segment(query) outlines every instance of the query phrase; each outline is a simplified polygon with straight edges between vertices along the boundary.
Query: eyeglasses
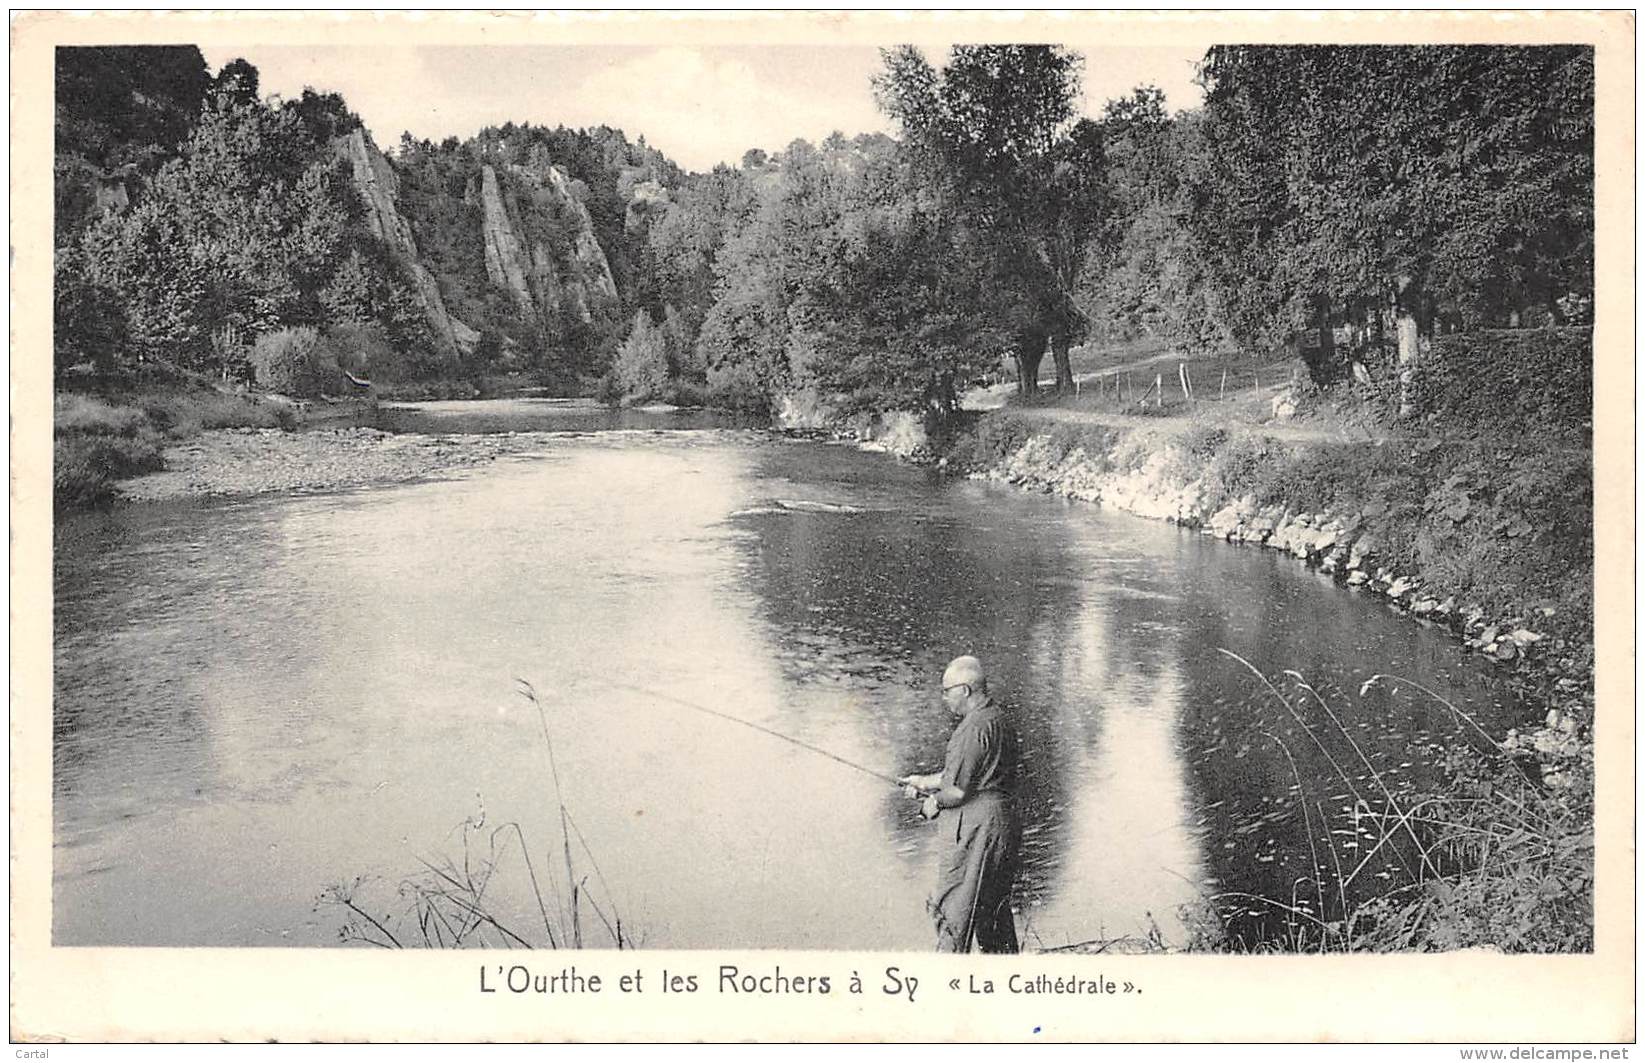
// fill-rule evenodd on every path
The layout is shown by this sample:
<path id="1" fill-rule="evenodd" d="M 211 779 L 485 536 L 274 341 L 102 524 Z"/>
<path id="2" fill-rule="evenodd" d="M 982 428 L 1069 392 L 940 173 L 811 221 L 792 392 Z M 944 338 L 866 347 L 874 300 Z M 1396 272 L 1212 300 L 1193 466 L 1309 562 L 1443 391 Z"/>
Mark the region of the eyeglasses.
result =
<path id="1" fill-rule="evenodd" d="M 969 692 L 971 688 L 971 684 L 967 683 L 961 683 L 948 686 L 944 686 L 941 693 L 945 694 L 952 690 L 964 687 Z"/>

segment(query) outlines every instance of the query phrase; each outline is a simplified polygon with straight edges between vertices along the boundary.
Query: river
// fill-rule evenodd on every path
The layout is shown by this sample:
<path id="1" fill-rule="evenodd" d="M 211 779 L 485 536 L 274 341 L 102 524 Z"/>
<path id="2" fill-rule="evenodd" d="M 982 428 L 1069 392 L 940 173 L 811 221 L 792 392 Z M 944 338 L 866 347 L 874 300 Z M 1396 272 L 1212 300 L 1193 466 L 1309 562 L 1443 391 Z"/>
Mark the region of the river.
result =
<path id="1" fill-rule="evenodd" d="M 1029 948 L 1131 936 L 1182 945 L 1196 929 L 1195 902 L 1213 897 L 1231 932 L 1251 941 L 1283 939 L 1296 909 L 1320 916 L 1408 873 L 1357 797 L 1429 782 L 1436 746 L 1459 729 L 1451 711 L 1410 687 L 1360 689 L 1374 673 L 1396 673 L 1442 694 L 1499 734 L 1517 711 L 1448 638 L 1273 552 L 1231 546 L 1170 526 L 902 465 L 883 455 L 657 414 L 612 425 L 543 419 L 541 406 L 422 404 L 397 414 L 399 430 L 607 429 L 545 433 L 531 452 L 427 481 L 330 493 L 129 507 L 63 520 L 55 538 L 53 942 L 58 945 L 336 945 L 344 913 L 318 898 L 337 888 L 413 939 L 399 886 L 435 867 L 476 867 L 502 845 L 485 903 L 505 924 L 542 926 L 508 823 L 518 823 L 542 880 L 563 856 L 548 741 L 591 897 L 642 946 L 926 949 L 933 939 L 924 906 L 942 839 L 897 791 L 867 773 L 681 704 L 698 705 L 769 727 L 885 775 L 937 768 L 950 724 L 937 703 L 942 665 L 961 651 L 981 655 L 1022 733 L 1024 845 L 1018 923 Z M 1272 677 L 1292 668 L 1317 688 L 1342 727 L 1303 694 L 1287 709 L 1223 647 Z M 543 716 L 516 689 L 520 678 L 536 689 Z"/>

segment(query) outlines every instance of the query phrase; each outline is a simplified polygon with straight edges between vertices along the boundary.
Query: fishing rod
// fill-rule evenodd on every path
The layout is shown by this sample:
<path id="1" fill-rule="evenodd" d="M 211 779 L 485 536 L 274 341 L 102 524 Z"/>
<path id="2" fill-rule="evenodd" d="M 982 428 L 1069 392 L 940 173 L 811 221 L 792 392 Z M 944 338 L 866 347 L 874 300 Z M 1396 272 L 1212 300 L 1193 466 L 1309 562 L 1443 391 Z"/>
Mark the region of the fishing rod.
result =
<path id="1" fill-rule="evenodd" d="M 579 677 L 611 687 L 625 690 L 699 712 L 752 729 L 827 758 L 852 769 L 899 788 L 905 785 L 901 780 L 855 762 L 812 744 L 750 721 L 659 691 L 633 684 L 581 674 Z"/>

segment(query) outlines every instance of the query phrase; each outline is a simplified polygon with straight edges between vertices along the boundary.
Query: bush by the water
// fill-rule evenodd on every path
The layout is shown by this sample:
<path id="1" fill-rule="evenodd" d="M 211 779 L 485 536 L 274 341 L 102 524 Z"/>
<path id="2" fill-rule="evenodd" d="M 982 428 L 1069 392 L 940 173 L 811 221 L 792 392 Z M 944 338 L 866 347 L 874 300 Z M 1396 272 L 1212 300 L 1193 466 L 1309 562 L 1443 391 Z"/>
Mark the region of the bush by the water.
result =
<path id="1" fill-rule="evenodd" d="M 91 397 L 71 394 L 57 396 L 54 402 L 54 431 L 53 466 L 54 504 L 61 509 L 98 504 L 111 496 L 114 481 L 162 468 L 163 437 L 141 409 L 114 406 Z"/>
<path id="2" fill-rule="evenodd" d="M 146 413 L 142 409 L 124 405 L 114 405 L 92 396 L 73 393 L 59 393 L 54 397 L 53 426 L 56 435 L 75 434 L 91 436 L 116 436 L 131 437 L 150 427 Z"/>
<path id="3" fill-rule="evenodd" d="M 661 398 L 670 380 L 669 354 L 663 330 L 652 324 L 648 313 L 642 309 L 634 317 L 630 332 L 617 350 L 612 372 L 617 387 L 622 395 L 633 401 L 640 402 Z"/>
<path id="4" fill-rule="evenodd" d="M 276 330 L 259 336 L 253 348 L 251 359 L 258 385 L 276 392 L 301 398 L 317 397 L 330 386 L 333 390 L 340 381 L 337 356 L 320 332 L 308 325 Z"/>
<path id="5" fill-rule="evenodd" d="M 60 437 L 54 440 L 54 504 L 61 509 L 101 503 L 111 497 L 114 481 L 158 470 L 164 466 L 156 436 L 145 434 L 136 436 L 97 435 Z"/>
<path id="6" fill-rule="evenodd" d="M 290 428 L 295 425 L 291 407 L 257 400 L 249 396 L 201 389 L 134 396 L 134 400 L 157 427 L 174 439 L 188 438 L 205 430 L 225 428 Z"/>
<path id="7" fill-rule="evenodd" d="M 328 348 L 337 365 L 358 376 L 374 377 L 379 373 L 401 379 L 405 370 L 398 364 L 393 347 L 383 329 L 375 324 L 358 322 L 346 322 L 327 329 L 326 337 Z"/>
<path id="8" fill-rule="evenodd" d="M 103 503 L 113 496 L 114 482 L 164 468 L 163 449 L 168 440 L 188 438 L 206 429 L 237 427 L 291 427 L 291 416 L 287 408 L 203 388 L 123 396 L 119 405 L 92 395 L 68 392 L 54 396 L 54 505 L 59 508 L 76 508 Z"/>

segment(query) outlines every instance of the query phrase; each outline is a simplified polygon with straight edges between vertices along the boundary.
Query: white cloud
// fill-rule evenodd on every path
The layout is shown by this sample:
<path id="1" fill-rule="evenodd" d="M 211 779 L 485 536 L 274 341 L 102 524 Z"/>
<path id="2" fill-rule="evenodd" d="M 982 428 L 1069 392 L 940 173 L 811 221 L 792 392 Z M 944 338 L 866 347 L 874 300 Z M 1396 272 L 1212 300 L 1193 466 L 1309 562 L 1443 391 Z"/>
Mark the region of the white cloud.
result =
<path id="1" fill-rule="evenodd" d="M 874 48 L 787 45 L 726 47 L 552 46 L 356 47 L 209 46 L 202 50 L 214 70 L 240 55 L 260 68 L 263 92 L 293 96 L 307 86 L 340 93 L 385 149 L 406 129 L 421 138 L 469 137 L 485 126 L 509 121 L 574 126 L 609 125 L 646 140 L 688 169 L 703 171 L 722 161 L 735 164 L 751 146 L 777 152 L 797 137 L 818 142 L 837 129 L 849 136 L 893 127 L 874 107 L 868 79 L 880 68 Z M 1085 113 L 1099 115 L 1105 101 L 1147 81 L 1166 90 L 1171 108 L 1198 106 L 1200 94 L 1191 81 L 1197 47 L 1072 45 L 1085 55 Z"/>
<path id="2" fill-rule="evenodd" d="M 825 100 L 807 89 L 781 84 L 778 71 L 760 71 L 740 58 L 714 57 L 690 48 L 665 48 L 638 54 L 629 60 L 604 67 L 576 89 L 574 111 L 598 111 L 601 120 L 622 128 L 632 136 L 643 132 L 649 142 L 690 169 L 707 169 L 720 160 L 735 163 L 750 146 L 778 150 L 797 137 L 818 141 L 837 128 L 850 135 L 883 125 L 876 115 L 860 106 L 842 108 L 839 100 Z"/>

